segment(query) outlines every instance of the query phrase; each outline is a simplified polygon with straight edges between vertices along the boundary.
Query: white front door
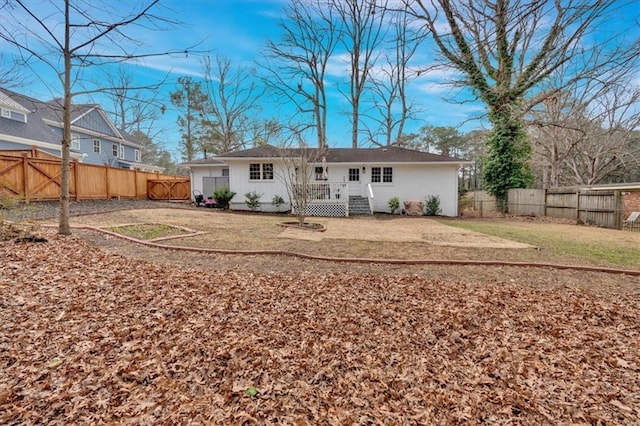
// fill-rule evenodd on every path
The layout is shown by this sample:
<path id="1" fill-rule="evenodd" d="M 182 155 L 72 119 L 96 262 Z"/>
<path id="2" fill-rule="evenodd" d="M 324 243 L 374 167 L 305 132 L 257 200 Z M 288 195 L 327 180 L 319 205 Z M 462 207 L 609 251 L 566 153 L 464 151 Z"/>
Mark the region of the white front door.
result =
<path id="1" fill-rule="evenodd" d="M 360 173 L 360 168 L 349 168 L 348 172 L 349 192 L 349 196 L 361 196 L 362 194 L 361 190 Z"/>

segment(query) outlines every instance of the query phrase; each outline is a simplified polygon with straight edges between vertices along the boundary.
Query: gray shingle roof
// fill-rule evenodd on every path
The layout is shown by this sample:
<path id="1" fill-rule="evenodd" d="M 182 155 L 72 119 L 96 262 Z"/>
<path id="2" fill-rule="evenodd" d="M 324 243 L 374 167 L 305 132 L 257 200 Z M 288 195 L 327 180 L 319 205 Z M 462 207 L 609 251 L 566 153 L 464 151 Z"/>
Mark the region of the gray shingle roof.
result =
<path id="1" fill-rule="evenodd" d="M 27 113 L 27 123 L 23 123 L 13 120 L 0 118 L 0 133 L 16 137 L 44 142 L 60 144 L 60 139 L 44 120 L 48 120 L 58 123 L 62 123 L 63 109 L 60 99 L 56 99 L 45 102 L 5 89 L 0 88 L 0 104 L 4 103 L 20 106 L 23 111 Z M 89 112 L 93 109 L 100 108 L 98 104 L 74 104 L 72 107 L 72 121 Z M 141 143 L 133 136 L 123 131 L 119 131 L 122 137 L 128 144 L 138 148 L 142 147 Z"/>
<path id="2" fill-rule="evenodd" d="M 329 148 L 323 153 L 328 163 L 431 163 L 435 162 L 448 163 L 457 163 L 467 161 L 462 159 L 424 152 L 398 147 L 390 147 L 386 148 Z M 222 154 L 216 157 L 219 161 L 221 159 L 262 158 L 277 158 L 285 156 L 300 156 L 302 150 L 298 148 L 287 148 L 283 149 L 268 145 L 264 145 L 259 147 L 233 152 Z M 307 151 L 311 151 L 310 155 L 319 157 L 318 148 L 307 148 Z"/>
<path id="3" fill-rule="evenodd" d="M 60 139 L 55 133 L 43 120 L 43 111 L 47 111 L 50 109 L 45 103 L 5 89 L 0 89 L 0 92 L 20 105 L 27 111 L 27 123 L 4 118 L 0 118 L 0 133 L 30 140 L 56 144 L 60 144 Z"/>

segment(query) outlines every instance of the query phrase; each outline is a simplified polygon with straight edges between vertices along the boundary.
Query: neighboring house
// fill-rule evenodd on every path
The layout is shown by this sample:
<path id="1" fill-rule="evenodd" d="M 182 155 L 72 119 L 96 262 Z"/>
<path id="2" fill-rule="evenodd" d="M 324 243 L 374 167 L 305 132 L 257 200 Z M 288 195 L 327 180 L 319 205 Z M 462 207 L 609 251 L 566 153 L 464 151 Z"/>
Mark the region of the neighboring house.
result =
<path id="1" fill-rule="evenodd" d="M 141 164 L 141 151 L 143 147 L 132 137 L 125 132 L 117 129 L 99 105 L 74 105 L 71 114 L 71 136 L 70 149 L 72 158 L 85 163 L 100 165 L 108 165 L 112 167 L 150 171 L 164 171 L 161 167 Z M 54 155 L 61 156 L 61 143 L 63 131 L 63 108 L 60 99 L 44 102 L 4 89 L 0 89 L 0 150 L 26 150 L 35 147 Z"/>
<path id="2" fill-rule="evenodd" d="M 342 216 L 357 213 L 355 207 L 365 199 L 366 213 L 379 212 L 389 212 L 388 202 L 391 197 L 399 197 L 401 204 L 408 200 L 424 201 L 427 196 L 439 196 L 443 216 L 458 216 L 458 174 L 460 167 L 473 163 L 460 159 L 396 147 L 383 148 L 329 148 L 322 154 L 311 148 L 312 155 L 306 158 L 316 158 L 311 178 L 312 198 L 306 214 L 320 216 Z M 294 172 L 288 169 L 286 158 L 300 157 L 301 151 L 297 149 L 281 149 L 268 145 L 258 147 L 220 155 L 211 159 L 191 161 L 180 165 L 190 170 L 192 191 L 201 191 L 205 196 L 210 196 L 215 187 L 226 186 L 236 194 L 230 205 L 230 209 L 247 210 L 244 194 L 253 191 L 261 195 L 261 211 L 272 211 L 277 209 L 270 204 L 274 196 L 279 196 L 287 201 L 287 209 L 291 208 L 289 192 L 284 177 Z"/>

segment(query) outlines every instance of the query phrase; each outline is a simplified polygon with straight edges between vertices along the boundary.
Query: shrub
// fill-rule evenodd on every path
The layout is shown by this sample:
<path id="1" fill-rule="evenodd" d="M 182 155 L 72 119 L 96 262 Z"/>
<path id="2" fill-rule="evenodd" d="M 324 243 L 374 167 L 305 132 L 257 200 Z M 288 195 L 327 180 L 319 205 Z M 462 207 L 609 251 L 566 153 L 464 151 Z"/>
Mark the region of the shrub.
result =
<path id="1" fill-rule="evenodd" d="M 439 196 L 433 196 L 431 195 L 425 198 L 426 203 L 425 204 L 425 214 L 428 216 L 436 216 L 441 214 L 442 210 L 440 204 L 440 200 Z"/>
<path id="2" fill-rule="evenodd" d="M 224 209 L 228 209 L 230 200 L 237 194 L 235 192 L 231 191 L 228 188 L 224 187 L 223 188 L 219 188 L 215 190 L 213 194 L 213 198 L 215 199 L 217 204 Z"/>
<path id="3" fill-rule="evenodd" d="M 245 204 L 246 204 L 248 208 L 250 208 L 252 212 L 254 212 L 259 208 L 261 204 L 260 201 L 259 201 L 263 194 L 258 194 L 254 191 L 251 191 L 244 194 L 245 196 Z"/>
<path id="4" fill-rule="evenodd" d="M 272 199 L 272 200 L 271 204 L 278 208 L 283 204 L 285 203 L 285 201 L 282 197 L 278 195 L 274 195 Z"/>
<path id="5" fill-rule="evenodd" d="M 391 214 L 393 214 L 400 209 L 400 201 L 398 197 L 397 196 L 393 196 L 395 197 L 390 198 L 388 202 L 388 206 L 391 211 Z"/>

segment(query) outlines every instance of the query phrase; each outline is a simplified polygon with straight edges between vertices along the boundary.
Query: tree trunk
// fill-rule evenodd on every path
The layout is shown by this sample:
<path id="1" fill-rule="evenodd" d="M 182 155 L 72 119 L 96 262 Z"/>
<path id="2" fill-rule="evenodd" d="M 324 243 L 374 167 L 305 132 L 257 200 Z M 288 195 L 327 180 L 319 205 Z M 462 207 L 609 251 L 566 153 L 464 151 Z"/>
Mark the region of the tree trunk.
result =
<path id="1" fill-rule="evenodd" d="M 71 127 L 71 62 L 70 35 L 69 6 L 69 0 L 65 0 L 65 35 L 64 58 L 64 91 L 63 114 L 63 127 L 62 150 L 60 198 L 59 227 L 59 234 L 67 235 L 71 234 L 69 217 L 70 171 L 69 173 L 70 153 Z"/>

